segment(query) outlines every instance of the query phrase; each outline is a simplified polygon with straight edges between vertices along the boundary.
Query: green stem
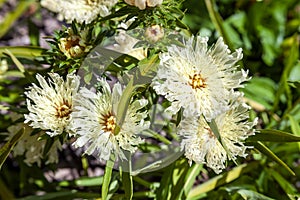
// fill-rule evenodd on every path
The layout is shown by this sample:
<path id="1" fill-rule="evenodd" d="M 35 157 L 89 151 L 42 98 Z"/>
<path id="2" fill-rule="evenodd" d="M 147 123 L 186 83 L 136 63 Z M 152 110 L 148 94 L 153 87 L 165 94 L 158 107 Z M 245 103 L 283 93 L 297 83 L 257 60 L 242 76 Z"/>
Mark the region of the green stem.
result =
<path id="1" fill-rule="evenodd" d="M 230 40 L 227 33 L 226 32 L 223 25 L 223 20 L 219 13 L 215 10 L 215 4 L 214 0 L 205 0 L 205 2 L 207 9 L 209 13 L 210 19 L 211 17 L 212 22 L 216 28 L 216 29 L 222 37 L 223 37 L 224 41 L 233 52 L 234 50 L 234 48 L 231 41 Z"/>
<path id="2" fill-rule="evenodd" d="M 167 145 L 171 144 L 171 143 L 168 139 L 156 132 L 150 129 L 146 130 L 147 133 L 148 131 L 149 135 L 150 133 L 152 137 L 162 142 Z"/>
<path id="3" fill-rule="evenodd" d="M 135 176 L 134 175 L 133 180 L 141 185 L 142 185 L 148 188 L 152 188 L 151 187 L 153 184 L 137 176 Z"/>
<path id="4" fill-rule="evenodd" d="M 108 160 L 106 164 L 104 177 L 103 181 L 102 190 L 101 189 L 102 195 L 102 199 L 105 200 L 106 200 L 108 195 L 110 182 L 111 180 L 113 167 L 114 165 L 115 158 L 111 158 L 111 160 Z"/>

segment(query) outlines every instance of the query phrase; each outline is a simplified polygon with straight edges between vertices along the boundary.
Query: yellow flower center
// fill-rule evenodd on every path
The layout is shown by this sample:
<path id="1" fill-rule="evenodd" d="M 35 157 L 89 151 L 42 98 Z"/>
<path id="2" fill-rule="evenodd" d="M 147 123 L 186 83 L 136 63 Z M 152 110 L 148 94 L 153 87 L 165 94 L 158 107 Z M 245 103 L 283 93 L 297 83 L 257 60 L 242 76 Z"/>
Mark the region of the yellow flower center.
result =
<path id="1" fill-rule="evenodd" d="M 92 5 L 90 6 L 95 5 L 100 2 L 97 0 L 86 0 L 86 4 L 88 5 Z"/>
<path id="2" fill-rule="evenodd" d="M 56 117 L 60 118 L 69 117 L 70 113 L 72 112 L 71 107 L 71 105 L 67 102 L 65 102 L 59 106 L 56 107 Z"/>
<path id="3" fill-rule="evenodd" d="M 68 51 L 73 47 L 77 46 L 81 46 L 79 45 L 80 39 L 80 37 L 78 36 L 75 36 L 67 38 L 65 45 L 65 49 Z"/>
<path id="4" fill-rule="evenodd" d="M 110 113 L 108 115 L 104 116 L 102 120 L 100 121 L 103 121 L 99 124 L 103 125 L 104 128 L 103 129 L 104 131 L 109 132 L 112 134 L 114 134 L 115 129 L 116 125 L 116 117 L 114 116 Z"/>
<path id="5" fill-rule="evenodd" d="M 206 86 L 205 80 L 206 79 L 202 78 L 201 74 L 194 74 L 193 76 L 189 75 L 189 80 L 188 82 L 190 86 L 194 89 L 198 89 L 205 88 Z"/>

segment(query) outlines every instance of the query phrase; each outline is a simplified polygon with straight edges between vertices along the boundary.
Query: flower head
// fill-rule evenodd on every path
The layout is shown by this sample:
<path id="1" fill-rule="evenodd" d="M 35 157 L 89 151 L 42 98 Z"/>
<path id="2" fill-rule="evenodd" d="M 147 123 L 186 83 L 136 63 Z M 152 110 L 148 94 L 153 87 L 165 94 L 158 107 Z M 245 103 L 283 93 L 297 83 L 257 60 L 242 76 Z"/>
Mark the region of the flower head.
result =
<path id="1" fill-rule="evenodd" d="M 122 94 L 122 89 L 119 83 L 115 84 L 112 90 L 105 80 L 100 80 L 99 82 L 102 87 L 101 91 L 95 93 L 83 87 L 79 92 L 75 99 L 75 104 L 74 111 L 72 114 L 73 120 L 72 127 L 78 137 L 74 144 L 77 147 L 87 146 L 85 153 L 90 155 L 96 152 L 101 160 L 108 160 L 111 154 L 122 159 L 126 159 L 122 149 L 134 153 L 138 146 L 142 141 L 142 139 L 136 135 L 149 127 L 149 122 L 144 120 L 147 116 L 147 112 L 137 112 L 147 104 L 147 100 L 137 100 L 132 102 L 129 106 L 125 116 L 125 120 L 119 128 L 117 116 L 117 111 L 119 106 L 122 106 L 122 102 L 119 101 Z"/>
<path id="2" fill-rule="evenodd" d="M 80 23 L 89 23 L 96 19 L 99 14 L 102 18 L 110 14 L 110 11 L 113 6 L 117 3 L 117 0 L 53 0 L 55 1 L 49 0 L 42 0 L 41 3 L 42 6 L 52 11 L 53 12 L 59 13 L 60 18 L 66 19 L 69 22 L 75 20 Z"/>
<path id="3" fill-rule="evenodd" d="M 217 42 L 212 48 L 208 49 L 207 44 L 208 38 L 199 36 L 196 38 L 193 37 L 184 43 L 183 47 L 173 45 L 168 47 L 168 51 L 160 55 L 160 65 L 157 74 L 152 83 L 154 89 L 158 94 L 162 95 L 173 104 L 168 110 L 175 114 L 180 108 L 184 108 L 184 115 L 204 115 L 205 119 L 209 121 L 219 114 L 228 109 L 228 103 L 231 98 L 230 95 L 235 94 L 232 90 L 239 87 L 242 87 L 241 83 L 247 79 L 247 73 L 243 71 L 236 71 L 237 66 L 234 64 L 242 58 L 241 48 L 230 54 L 230 51 L 221 38 Z"/>
<path id="4" fill-rule="evenodd" d="M 69 27 L 67 31 L 68 35 L 66 38 L 61 38 L 58 45 L 60 50 L 64 53 L 67 58 L 74 58 L 79 57 L 88 52 L 91 50 L 92 46 L 87 44 L 86 38 L 87 36 L 87 30 L 82 30 L 79 34 L 79 35 L 74 34 L 73 30 L 70 28 Z"/>
<path id="5" fill-rule="evenodd" d="M 56 73 L 49 73 L 50 78 L 47 83 L 44 77 L 38 74 L 36 77 L 39 83 L 40 87 L 35 84 L 29 87 L 29 91 L 25 92 L 27 105 L 28 111 L 29 109 L 29 114 L 25 114 L 25 123 L 27 123 L 34 128 L 39 128 L 45 130 L 50 130 L 45 133 L 51 136 L 62 134 L 63 130 L 70 131 L 68 129 L 71 119 L 71 113 L 73 109 L 73 96 L 77 93 L 80 82 L 79 76 L 72 74 L 67 74 L 66 81 Z"/>
<path id="6" fill-rule="evenodd" d="M 164 30 L 161 26 L 157 25 L 153 25 L 151 26 L 146 28 L 145 32 L 145 36 L 149 42 L 154 43 L 158 41 L 164 37 Z"/>
<path id="7" fill-rule="evenodd" d="M 244 146 L 244 142 L 247 137 L 254 134 L 253 126 L 256 125 L 256 120 L 252 122 L 247 121 L 249 116 L 249 107 L 243 103 L 236 101 L 230 105 L 230 109 L 223 113 L 217 116 L 214 120 L 216 127 L 212 128 L 206 121 L 203 116 L 197 117 L 190 117 L 183 119 L 180 123 L 178 130 L 178 134 L 183 138 L 181 144 L 185 151 L 185 156 L 189 159 L 190 163 L 193 161 L 197 163 L 204 163 L 209 167 L 213 169 L 216 173 L 220 173 L 225 167 L 225 163 L 227 159 L 235 161 L 238 156 L 244 157 L 248 154 L 245 153 L 247 146 Z"/>
<path id="8" fill-rule="evenodd" d="M 136 6 L 137 7 L 141 10 L 147 9 L 145 8 L 147 7 L 154 7 L 158 6 L 162 4 L 163 0 L 125 0 L 126 3 L 132 6 Z"/>

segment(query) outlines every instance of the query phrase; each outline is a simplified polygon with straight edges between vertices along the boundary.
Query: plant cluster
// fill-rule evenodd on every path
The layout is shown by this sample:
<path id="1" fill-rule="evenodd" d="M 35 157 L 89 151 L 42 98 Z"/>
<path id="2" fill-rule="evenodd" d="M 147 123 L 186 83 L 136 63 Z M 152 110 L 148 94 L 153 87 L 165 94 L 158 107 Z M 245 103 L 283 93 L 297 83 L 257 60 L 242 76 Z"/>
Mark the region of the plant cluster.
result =
<path id="1" fill-rule="evenodd" d="M 64 23 L 61 28 L 45 38 L 50 48 L 42 48 L 37 41 L 38 32 L 31 31 L 31 46 L 0 46 L 0 133 L 0 165 L 1 169 L 0 184 L 4 191 L 0 193 L 1 198 L 44 199 L 75 198 L 90 199 L 293 199 L 299 197 L 299 165 L 300 118 L 299 33 L 300 21 L 297 17 L 298 1 L 290 0 L 284 5 L 281 1 L 259 2 L 212 1 L 132 0 L 48 0 L 19 2 L 14 12 L 21 14 L 29 5 L 38 10 L 47 10 Z M 73 181 L 48 181 L 45 177 L 45 170 L 58 170 L 62 161 L 67 160 L 68 151 L 76 152 L 76 156 L 81 159 L 78 167 L 86 173 Z M 87 177 L 86 171 L 92 167 L 93 158 L 104 171 L 99 177 Z M 14 16 L 6 15 L 0 37 L 6 35 Z M 12 176 L 21 184 L 13 183 Z M 42 191 L 44 195 L 38 195 L 36 191 Z M 228 7 L 236 8 L 229 11 Z"/>

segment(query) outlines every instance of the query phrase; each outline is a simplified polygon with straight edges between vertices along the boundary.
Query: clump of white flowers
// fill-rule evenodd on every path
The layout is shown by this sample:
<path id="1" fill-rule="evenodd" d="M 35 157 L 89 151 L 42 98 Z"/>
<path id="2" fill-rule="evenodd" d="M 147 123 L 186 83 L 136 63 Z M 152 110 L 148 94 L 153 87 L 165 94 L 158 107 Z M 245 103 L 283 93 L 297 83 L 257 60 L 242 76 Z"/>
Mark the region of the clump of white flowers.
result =
<path id="1" fill-rule="evenodd" d="M 174 114 L 183 108 L 183 118 L 179 124 L 177 132 L 182 138 L 181 146 L 185 151 L 185 155 L 189 160 L 189 162 L 204 163 L 218 173 L 225 168 L 225 162 L 227 159 L 235 161 L 237 156 L 246 157 L 245 151 L 247 147 L 243 143 L 246 138 L 254 133 L 253 127 L 257 122 L 247 122 L 249 115 L 249 108 L 242 100 L 242 93 L 235 89 L 243 87 L 242 83 L 248 79 L 246 70 L 238 70 L 237 62 L 242 59 L 242 49 L 237 49 L 233 54 L 224 43 L 222 38 L 219 38 L 216 44 L 209 49 L 207 43 L 209 38 L 197 36 L 196 38 L 192 37 L 184 42 L 183 46 L 171 45 L 166 52 L 160 54 L 160 64 L 157 74 L 152 83 L 154 90 L 159 94 L 164 96 L 171 104 L 167 111 Z"/>
<path id="2" fill-rule="evenodd" d="M 248 147 L 243 144 L 249 135 L 253 135 L 256 122 L 249 122 L 249 113 L 250 107 L 243 102 L 243 93 L 237 90 L 243 87 L 243 83 L 250 79 L 247 71 L 239 70 L 237 63 L 243 56 L 241 48 L 232 53 L 220 37 L 215 44 L 209 48 L 207 43 L 209 38 L 197 36 L 183 41 L 183 45 L 170 45 L 166 51 L 159 54 L 159 65 L 150 85 L 146 82 L 147 87 L 153 87 L 156 93 L 166 98 L 171 104 L 165 111 L 169 114 L 174 115 L 182 113 L 181 120 L 178 125 L 176 132 L 181 138 L 181 147 L 190 164 L 195 163 L 205 164 L 219 174 L 226 166 L 226 161 L 231 159 L 234 163 L 238 157 L 246 157 Z M 49 73 L 50 78 L 48 81 L 40 75 L 36 76 L 40 86 L 34 84 L 25 92 L 29 114 L 25 114 L 25 123 L 29 123 L 31 127 L 46 130 L 48 135 L 53 136 L 59 135 L 65 132 L 70 136 L 75 138 L 74 147 L 84 147 L 84 152 L 89 155 L 96 155 L 101 160 L 106 161 L 114 157 L 123 160 L 127 159 L 124 152 L 135 153 L 139 145 L 144 144 L 144 139 L 140 137 L 150 126 L 148 111 L 147 109 L 148 101 L 142 97 L 138 98 L 127 97 L 128 105 L 122 100 L 124 90 L 122 85 L 118 82 L 113 85 L 112 89 L 106 79 L 98 79 L 96 88 L 87 89 L 86 86 L 79 88 L 79 77 L 73 73 L 68 75 L 64 78 L 55 73 Z M 121 31 L 119 35 L 114 39 L 119 43 L 111 48 L 115 50 L 129 54 L 133 53 L 134 46 L 138 40 Z M 147 29 L 144 35 L 147 39 L 152 38 L 153 44 L 164 36 L 164 32 L 160 26 L 155 25 Z M 84 44 L 80 42 L 80 36 L 63 41 L 77 44 L 77 49 L 65 51 L 72 56 L 82 53 Z M 154 69 L 143 68 L 142 76 Z M 139 80 L 140 73 L 136 73 L 135 80 Z M 63 44 L 65 49 L 70 46 L 70 44 Z M 64 48 L 61 41 L 60 48 Z M 130 46 L 125 46 L 127 41 Z M 125 109 L 124 113 L 119 112 Z"/>
<path id="3" fill-rule="evenodd" d="M 110 14 L 110 11 L 112 8 L 117 2 L 117 0 L 42 0 L 41 5 L 46 8 L 53 12 L 58 13 L 58 18 L 61 20 L 65 19 L 68 22 L 75 20 L 79 23 L 83 23 L 84 22 L 87 24 L 91 22 L 99 16 L 104 17 Z"/>

